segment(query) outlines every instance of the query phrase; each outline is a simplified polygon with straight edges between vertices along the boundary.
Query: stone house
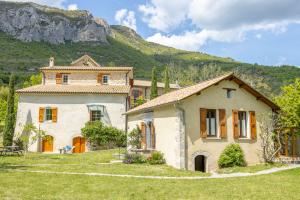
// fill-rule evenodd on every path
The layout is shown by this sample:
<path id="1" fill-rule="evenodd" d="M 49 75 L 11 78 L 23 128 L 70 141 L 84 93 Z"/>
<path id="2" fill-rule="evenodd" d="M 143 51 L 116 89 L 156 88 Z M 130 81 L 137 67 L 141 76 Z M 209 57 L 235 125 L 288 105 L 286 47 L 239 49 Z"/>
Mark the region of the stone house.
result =
<path id="1" fill-rule="evenodd" d="M 128 131 L 130 131 L 138 125 L 142 131 L 142 151 L 149 152 L 156 150 L 160 151 L 164 154 L 167 164 L 180 169 L 197 170 L 206 172 L 214 170 L 218 168 L 217 162 L 221 153 L 228 144 L 234 143 L 238 143 L 244 151 L 246 162 L 250 165 L 262 162 L 261 155 L 260 123 L 263 123 L 261 116 L 276 112 L 279 108 L 278 106 L 233 74 L 227 74 L 195 85 L 177 90 L 163 95 L 152 100 L 125 113 L 128 117 Z"/>

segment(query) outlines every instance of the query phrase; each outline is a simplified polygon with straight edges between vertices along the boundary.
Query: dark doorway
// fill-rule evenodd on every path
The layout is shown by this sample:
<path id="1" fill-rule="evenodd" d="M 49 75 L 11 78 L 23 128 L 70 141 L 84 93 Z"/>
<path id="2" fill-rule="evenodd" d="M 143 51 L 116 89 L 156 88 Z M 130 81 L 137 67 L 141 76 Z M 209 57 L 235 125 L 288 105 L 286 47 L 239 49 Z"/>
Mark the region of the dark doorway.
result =
<path id="1" fill-rule="evenodd" d="M 205 156 L 201 155 L 199 155 L 195 157 L 195 171 L 198 171 L 205 172 L 206 168 L 205 170 Z"/>

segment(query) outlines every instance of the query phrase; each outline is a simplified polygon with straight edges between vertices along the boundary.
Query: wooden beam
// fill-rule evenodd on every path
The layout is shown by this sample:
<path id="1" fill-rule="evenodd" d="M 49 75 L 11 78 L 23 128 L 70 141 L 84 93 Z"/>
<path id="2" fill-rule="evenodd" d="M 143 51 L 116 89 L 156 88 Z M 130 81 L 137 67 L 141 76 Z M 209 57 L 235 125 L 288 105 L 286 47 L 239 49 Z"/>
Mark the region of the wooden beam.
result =
<path id="1" fill-rule="evenodd" d="M 246 84 L 239 84 L 239 88 L 241 88 Z"/>

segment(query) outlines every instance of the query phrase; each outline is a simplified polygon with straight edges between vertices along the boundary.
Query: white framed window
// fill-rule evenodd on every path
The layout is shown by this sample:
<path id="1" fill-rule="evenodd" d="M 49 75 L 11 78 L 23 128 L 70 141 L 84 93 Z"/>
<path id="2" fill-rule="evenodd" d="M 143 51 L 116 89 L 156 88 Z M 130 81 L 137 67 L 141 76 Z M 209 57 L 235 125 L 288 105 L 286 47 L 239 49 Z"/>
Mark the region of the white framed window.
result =
<path id="1" fill-rule="evenodd" d="M 109 79 L 109 75 L 103 75 L 102 80 L 102 84 L 108 84 Z"/>
<path id="2" fill-rule="evenodd" d="M 245 111 L 239 111 L 238 114 L 238 125 L 240 138 L 247 138 L 248 136 L 248 127 L 247 112 Z"/>
<path id="3" fill-rule="evenodd" d="M 94 121 L 101 121 L 102 116 L 102 112 L 99 110 L 92 110 L 90 111 L 91 113 L 91 119 L 89 120 Z"/>
<path id="4" fill-rule="evenodd" d="M 69 76 L 67 74 L 63 74 L 62 77 L 62 83 L 64 84 L 68 84 L 69 80 Z"/>
<path id="5" fill-rule="evenodd" d="M 52 119 L 52 109 L 50 107 L 46 107 L 45 110 L 45 120 L 47 121 L 51 121 Z"/>
<path id="6" fill-rule="evenodd" d="M 207 136 L 210 137 L 217 137 L 217 113 L 215 109 L 208 109 L 206 115 L 206 120 Z"/>

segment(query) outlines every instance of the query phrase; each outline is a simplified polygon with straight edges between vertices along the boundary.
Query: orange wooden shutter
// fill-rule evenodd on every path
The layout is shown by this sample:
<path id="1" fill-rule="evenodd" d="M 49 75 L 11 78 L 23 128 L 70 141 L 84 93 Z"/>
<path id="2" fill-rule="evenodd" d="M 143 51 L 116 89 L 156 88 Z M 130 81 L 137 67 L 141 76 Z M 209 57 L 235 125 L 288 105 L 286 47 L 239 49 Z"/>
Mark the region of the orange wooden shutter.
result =
<path id="1" fill-rule="evenodd" d="M 44 120 L 44 118 L 45 108 L 41 107 L 39 109 L 39 121 L 41 124 Z"/>
<path id="2" fill-rule="evenodd" d="M 132 88 L 134 84 L 134 79 L 129 79 L 129 84 Z"/>
<path id="3" fill-rule="evenodd" d="M 56 124 L 57 120 L 57 108 L 55 107 L 50 109 L 52 109 L 52 122 L 55 122 Z"/>
<path id="4" fill-rule="evenodd" d="M 152 121 L 151 126 L 151 135 L 152 145 L 152 149 L 155 149 L 156 146 L 155 145 L 156 141 L 154 140 L 156 139 L 155 130 L 154 124 Z"/>
<path id="5" fill-rule="evenodd" d="M 249 113 L 250 117 L 250 125 L 251 139 L 256 139 L 256 118 L 255 113 L 254 111 L 250 111 Z"/>
<path id="6" fill-rule="evenodd" d="M 62 74 L 61 73 L 57 73 L 56 76 L 56 84 L 62 84 Z"/>
<path id="7" fill-rule="evenodd" d="M 102 84 L 103 74 L 99 73 L 97 77 L 97 82 L 101 84 Z"/>
<path id="8" fill-rule="evenodd" d="M 238 112 L 237 110 L 233 110 L 232 113 L 233 129 L 233 133 L 234 139 L 238 139 L 239 137 L 239 133 L 238 120 L 239 122 L 238 117 Z"/>
<path id="9" fill-rule="evenodd" d="M 207 109 L 201 108 L 200 109 L 200 134 L 201 138 L 206 138 L 207 136 L 207 132 L 206 121 Z"/>
<path id="10" fill-rule="evenodd" d="M 141 127 L 142 139 L 141 143 L 142 149 L 143 147 L 146 148 L 146 124 L 143 122 L 141 122 Z"/>
<path id="11" fill-rule="evenodd" d="M 222 138 L 226 138 L 227 136 L 226 118 L 226 113 L 225 109 L 219 109 L 219 119 L 220 133 L 220 137 Z"/>

